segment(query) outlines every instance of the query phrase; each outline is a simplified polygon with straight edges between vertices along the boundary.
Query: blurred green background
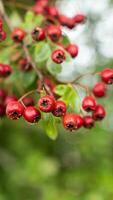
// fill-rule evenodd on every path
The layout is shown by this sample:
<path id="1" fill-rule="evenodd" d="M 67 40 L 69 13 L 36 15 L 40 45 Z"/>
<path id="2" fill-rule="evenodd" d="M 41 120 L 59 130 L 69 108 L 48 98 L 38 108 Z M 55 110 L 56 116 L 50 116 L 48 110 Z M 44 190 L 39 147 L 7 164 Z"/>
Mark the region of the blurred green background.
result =
<path id="1" fill-rule="evenodd" d="M 59 135 L 57 141 L 52 141 L 46 136 L 41 127 L 29 125 L 21 120 L 14 122 L 7 119 L 0 119 L 0 200 L 59 200 L 57 199 L 66 200 L 113 200 L 113 117 L 112 113 L 113 109 L 113 105 L 112 101 L 113 97 L 113 88 L 110 86 L 110 91 L 111 95 L 108 94 L 108 99 L 106 98 L 101 102 L 106 106 L 108 117 L 101 125 L 97 124 L 95 128 L 89 131 L 82 129 L 78 132 L 72 134 L 64 131 L 62 127 L 58 127 L 59 131 Z M 96 11 L 96 5 L 100 2 L 100 7 L 105 9 L 105 13 L 113 11 L 113 4 L 106 0 L 97 0 L 92 3 Z M 109 65 L 113 68 L 112 56 L 101 55 L 97 47 L 96 54 L 98 57 L 98 62 L 105 60 L 105 65 Z M 93 13 L 90 17 L 90 33 L 96 25 L 102 16 L 99 16 L 98 13 Z M 97 41 L 92 39 L 94 34 L 88 41 L 92 42 L 94 49 Z M 103 37 L 107 38 L 107 42 L 109 42 L 110 35 L 106 35 Z M 83 4 L 89 3 L 89 0 L 84 0 Z M 98 69 L 98 63 L 94 64 Z M 28 2 L 27 0 L 21 2 L 25 3 Z M 28 1 L 31 5 L 32 1 Z M 106 4 L 106 8 L 102 6 Z M 94 22 L 94 26 L 92 25 L 92 21 Z M 104 45 L 106 41 L 103 40 Z M 113 48 L 110 45 L 109 48 Z"/>

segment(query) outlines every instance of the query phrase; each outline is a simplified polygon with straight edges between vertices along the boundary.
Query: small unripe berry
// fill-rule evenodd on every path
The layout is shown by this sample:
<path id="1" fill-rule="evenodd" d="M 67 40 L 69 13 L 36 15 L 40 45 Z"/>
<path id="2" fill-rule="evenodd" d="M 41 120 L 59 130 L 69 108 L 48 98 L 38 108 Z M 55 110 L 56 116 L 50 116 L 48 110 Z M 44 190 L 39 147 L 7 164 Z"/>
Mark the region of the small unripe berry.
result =
<path id="1" fill-rule="evenodd" d="M 7 95 L 7 93 L 4 89 L 0 89 L 0 100 L 2 103 L 5 99 Z"/>
<path id="2" fill-rule="evenodd" d="M 53 112 L 52 112 L 54 116 L 59 117 L 61 117 L 65 115 L 66 113 L 67 107 L 66 109 L 66 104 L 62 101 L 58 100 L 60 101 L 56 101 L 55 106 Z"/>
<path id="3" fill-rule="evenodd" d="M 105 118 L 106 114 L 106 112 L 103 106 L 101 105 L 97 105 L 95 111 L 93 112 L 93 116 L 92 114 L 94 120 L 99 121 L 103 120 Z"/>
<path id="4" fill-rule="evenodd" d="M 93 120 L 92 116 L 86 116 L 82 119 L 84 120 L 83 125 L 84 127 L 89 129 L 93 127 L 94 125 L 94 118 Z"/>
<path id="5" fill-rule="evenodd" d="M 30 71 L 32 69 L 32 65 L 30 64 L 26 58 L 23 58 L 19 60 L 19 65 L 21 70 L 24 71 Z"/>
<path id="6" fill-rule="evenodd" d="M 46 10 L 48 15 L 53 16 L 51 17 L 56 17 L 57 18 L 59 14 L 58 9 L 54 6 L 48 6 Z"/>
<path id="7" fill-rule="evenodd" d="M 96 109 L 96 101 L 93 97 L 89 96 L 87 96 L 83 99 L 82 104 L 82 106 L 84 110 L 88 112 L 93 111 Z"/>
<path id="8" fill-rule="evenodd" d="M 39 100 L 38 105 L 39 109 L 43 112 L 48 112 L 46 113 L 51 112 L 54 110 L 55 104 L 55 100 L 53 96 L 46 95 L 46 96 L 41 97 Z"/>
<path id="9" fill-rule="evenodd" d="M 12 95 L 13 96 L 7 96 L 5 99 L 4 105 L 5 103 L 6 107 L 8 103 L 12 101 L 17 101 L 18 100 L 16 96 Z"/>
<path id="10" fill-rule="evenodd" d="M 106 89 L 107 89 L 105 84 L 103 83 L 97 83 L 93 88 L 93 92 L 96 97 L 104 97 L 106 94 Z"/>
<path id="11" fill-rule="evenodd" d="M 45 29 L 37 26 L 32 32 L 32 36 L 33 40 L 37 41 L 41 41 L 45 39 Z"/>
<path id="12" fill-rule="evenodd" d="M 82 23 L 86 20 L 86 16 L 82 14 L 77 14 L 74 18 L 75 23 Z"/>
<path id="13" fill-rule="evenodd" d="M 23 102 L 26 107 L 33 106 L 34 106 L 34 101 L 32 97 L 26 97 L 22 100 Z"/>
<path id="14" fill-rule="evenodd" d="M 103 82 L 105 82 L 107 84 L 113 84 L 113 69 L 105 68 L 107 69 L 102 70 L 101 75 L 100 75 Z"/>
<path id="15" fill-rule="evenodd" d="M 60 49 L 58 49 L 52 52 L 52 56 L 51 57 L 54 62 L 58 64 L 60 64 L 66 59 L 65 54 L 65 52 Z"/>
<path id="16" fill-rule="evenodd" d="M 65 128 L 70 131 L 76 130 L 80 128 L 83 124 L 83 118 L 79 115 L 73 114 L 69 114 L 67 113 L 63 118 L 63 122 L 64 128 Z"/>
<path id="17" fill-rule="evenodd" d="M 0 31 L 0 42 L 4 41 L 6 39 L 6 35 L 7 36 L 5 31 Z"/>
<path id="18" fill-rule="evenodd" d="M 20 102 L 16 101 L 11 101 L 7 104 L 6 109 L 6 113 L 7 117 L 8 117 L 13 120 L 17 120 L 18 119 L 23 115 L 24 109 Z"/>
<path id="19" fill-rule="evenodd" d="M 62 33 L 60 27 L 61 26 L 49 25 L 47 29 L 47 33 L 49 37 L 53 42 L 57 42 L 60 38 Z"/>
<path id="20" fill-rule="evenodd" d="M 0 103 L 0 117 L 3 117 L 5 114 L 5 106 L 4 105 Z"/>
<path id="21" fill-rule="evenodd" d="M 12 38 L 14 42 L 22 42 L 24 39 L 26 34 L 25 31 L 20 28 L 15 28 L 12 33 Z"/>
<path id="22" fill-rule="evenodd" d="M 66 48 L 67 52 L 69 52 L 69 53 L 73 59 L 74 58 L 78 55 L 78 46 L 74 44 L 69 44 Z"/>
<path id="23" fill-rule="evenodd" d="M 24 115 L 23 115 L 25 120 L 31 123 L 35 123 L 39 121 L 41 117 L 41 112 L 40 114 L 39 110 L 35 109 L 37 108 L 31 106 L 27 107 L 24 111 Z"/>

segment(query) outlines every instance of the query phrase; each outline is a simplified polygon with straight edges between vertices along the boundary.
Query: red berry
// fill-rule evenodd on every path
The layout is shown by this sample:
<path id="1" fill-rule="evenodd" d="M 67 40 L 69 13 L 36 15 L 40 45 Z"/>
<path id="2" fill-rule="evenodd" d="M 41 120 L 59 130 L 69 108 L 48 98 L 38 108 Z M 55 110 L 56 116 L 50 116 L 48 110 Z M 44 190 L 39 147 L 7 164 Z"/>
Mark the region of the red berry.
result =
<path id="1" fill-rule="evenodd" d="M 59 117 L 61 117 L 65 115 L 66 113 L 66 104 L 62 101 L 56 101 L 55 106 L 53 112 L 52 112 L 54 116 Z"/>
<path id="2" fill-rule="evenodd" d="M 75 23 L 82 23 L 86 20 L 86 16 L 82 14 L 77 14 L 74 18 Z"/>
<path id="3" fill-rule="evenodd" d="M 41 28 L 37 26 L 32 32 L 32 36 L 33 40 L 37 41 L 41 41 L 45 39 L 45 29 L 43 28 Z"/>
<path id="4" fill-rule="evenodd" d="M 7 35 L 6 36 L 6 32 L 2 31 L 0 31 L 0 42 L 1 42 L 5 40 Z"/>
<path id="5" fill-rule="evenodd" d="M 71 131 L 79 129 L 83 124 L 83 120 L 81 116 L 74 114 L 69 114 L 67 113 L 63 118 L 63 124 L 65 129 L 66 127 L 66 129 Z"/>
<path id="6" fill-rule="evenodd" d="M 61 26 L 49 25 L 47 29 L 47 33 L 49 37 L 53 42 L 57 42 L 60 38 L 62 33 L 60 27 Z"/>
<path id="7" fill-rule="evenodd" d="M 76 57 L 78 54 L 78 46 L 74 44 L 69 44 L 66 48 L 67 52 L 68 51 L 72 58 Z"/>
<path id="8" fill-rule="evenodd" d="M 14 42 L 22 42 L 24 39 L 26 34 L 25 31 L 20 28 L 15 28 L 12 33 L 12 38 Z"/>
<path id="9" fill-rule="evenodd" d="M 38 4 L 35 4 L 32 8 L 33 12 L 35 12 L 37 14 L 44 14 L 45 10 L 44 12 L 44 7 L 40 4 L 36 3 Z"/>
<path id="10" fill-rule="evenodd" d="M 5 99 L 7 95 L 6 91 L 4 89 L 0 89 L 0 100 L 2 103 Z"/>
<path id="11" fill-rule="evenodd" d="M 5 106 L 2 104 L 0 104 L 0 117 L 3 117 L 5 114 Z"/>
<path id="12" fill-rule="evenodd" d="M 13 101 L 17 101 L 18 100 L 16 96 L 7 96 L 5 99 L 4 105 L 5 104 L 6 106 L 9 102 Z"/>
<path id="13" fill-rule="evenodd" d="M 48 4 L 48 0 L 39 0 L 36 2 L 37 6 L 41 6 L 42 8 L 46 8 Z"/>
<path id="14" fill-rule="evenodd" d="M 23 100 L 23 102 L 26 107 L 30 106 L 34 106 L 34 101 L 32 97 L 25 97 Z"/>
<path id="15" fill-rule="evenodd" d="M 113 69 L 112 69 L 106 68 L 108 69 L 103 69 L 100 76 L 101 76 L 102 81 L 106 83 L 107 84 L 113 84 Z"/>
<path id="16" fill-rule="evenodd" d="M 0 20 L 0 31 L 2 31 L 3 26 L 3 22 L 1 18 Z"/>
<path id="17" fill-rule="evenodd" d="M 85 128 L 89 128 L 89 129 L 93 127 L 94 125 L 94 118 L 93 120 L 92 116 L 86 116 L 82 119 L 84 120 L 83 124 Z"/>
<path id="18" fill-rule="evenodd" d="M 107 89 L 105 84 L 103 83 L 97 83 L 93 88 L 93 92 L 96 97 L 104 97 L 106 94 L 106 89 Z"/>
<path id="19" fill-rule="evenodd" d="M 58 49 L 52 52 L 52 57 L 51 55 L 52 60 L 58 64 L 60 64 L 66 59 L 65 54 L 65 52 L 60 49 Z"/>
<path id="20" fill-rule="evenodd" d="M 76 24 L 74 19 L 72 18 L 67 18 L 67 22 L 66 26 L 70 29 L 73 29 L 74 28 Z"/>
<path id="21" fill-rule="evenodd" d="M 7 105 L 6 109 L 6 113 L 7 117 L 8 117 L 13 120 L 19 119 L 23 114 L 24 110 L 24 109 L 20 102 L 16 101 L 10 101 Z"/>
<path id="22" fill-rule="evenodd" d="M 30 64 L 26 58 L 22 58 L 21 60 L 20 58 L 19 65 L 21 70 L 24 71 L 30 71 L 32 69 L 32 65 Z"/>
<path id="23" fill-rule="evenodd" d="M 103 106 L 101 105 L 97 105 L 95 111 L 93 112 L 93 116 L 92 114 L 94 120 L 99 121 L 103 120 L 105 118 L 106 112 Z"/>
<path id="24" fill-rule="evenodd" d="M 24 115 L 23 115 L 25 120 L 31 123 L 35 123 L 38 122 L 41 117 L 41 112 L 40 114 L 39 110 L 38 110 L 34 107 L 31 106 L 27 107 L 24 111 Z"/>
<path id="25" fill-rule="evenodd" d="M 10 66 L 10 65 L 0 63 L 0 77 L 6 77 L 11 74 L 12 70 Z"/>
<path id="26" fill-rule="evenodd" d="M 89 96 L 87 96 L 83 99 L 82 104 L 82 106 L 84 110 L 88 112 L 93 111 L 95 110 L 96 106 L 96 101 L 93 97 Z"/>
<path id="27" fill-rule="evenodd" d="M 54 6 L 48 6 L 46 10 L 48 15 L 49 15 L 53 17 L 58 17 L 59 13 L 57 8 Z"/>
<path id="28" fill-rule="evenodd" d="M 59 15 L 59 23 L 60 21 L 61 25 L 66 26 L 67 25 L 68 17 L 64 15 Z"/>
<path id="29" fill-rule="evenodd" d="M 47 95 L 45 96 L 44 96 L 40 98 L 38 103 L 39 109 L 43 112 L 52 112 L 54 109 L 55 105 L 55 101 L 54 97 Z"/>

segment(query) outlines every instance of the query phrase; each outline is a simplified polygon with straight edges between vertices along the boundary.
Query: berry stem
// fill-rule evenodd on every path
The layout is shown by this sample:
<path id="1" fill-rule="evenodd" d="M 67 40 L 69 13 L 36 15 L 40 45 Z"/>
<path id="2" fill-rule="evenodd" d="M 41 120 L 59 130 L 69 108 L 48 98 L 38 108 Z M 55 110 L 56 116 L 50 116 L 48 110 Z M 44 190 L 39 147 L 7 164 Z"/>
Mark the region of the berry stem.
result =
<path id="1" fill-rule="evenodd" d="M 36 93 L 40 92 L 36 89 L 37 90 L 32 90 L 23 95 L 18 101 L 20 101 L 20 102 L 26 97 L 32 94 L 38 92 Z"/>

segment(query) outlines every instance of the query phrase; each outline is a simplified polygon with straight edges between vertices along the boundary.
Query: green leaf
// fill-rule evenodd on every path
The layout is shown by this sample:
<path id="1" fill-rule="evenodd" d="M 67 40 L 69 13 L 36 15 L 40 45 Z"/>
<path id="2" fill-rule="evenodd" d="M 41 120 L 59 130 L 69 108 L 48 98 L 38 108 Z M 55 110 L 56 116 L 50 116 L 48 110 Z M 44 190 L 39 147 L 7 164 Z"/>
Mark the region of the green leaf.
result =
<path id="1" fill-rule="evenodd" d="M 17 27 L 21 25 L 22 23 L 21 17 L 20 16 L 18 12 L 17 11 L 13 11 L 10 16 L 11 23 L 13 27 Z"/>
<path id="2" fill-rule="evenodd" d="M 47 62 L 47 68 L 49 72 L 53 75 L 55 75 L 59 74 L 62 70 L 62 66 L 59 64 L 57 64 L 50 59 L 52 58 L 49 58 Z"/>
<path id="3" fill-rule="evenodd" d="M 62 42 L 65 46 L 66 45 L 70 44 L 70 40 L 69 40 L 68 36 L 64 35 L 62 35 Z"/>
<path id="4" fill-rule="evenodd" d="M 43 126 L 46 133 L 48 137 L 52 139 L 53 140 L 55 140 L 57 138 L 58 134 L 56 126 L 56 120 L 54 116 L 50 113 L 49 114 L 45 113 L 47 114 L 43 113 L 42 114 Z"/>

